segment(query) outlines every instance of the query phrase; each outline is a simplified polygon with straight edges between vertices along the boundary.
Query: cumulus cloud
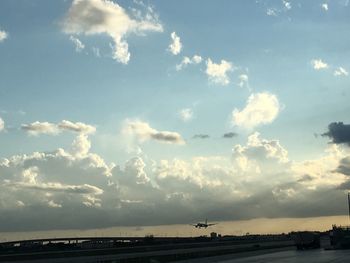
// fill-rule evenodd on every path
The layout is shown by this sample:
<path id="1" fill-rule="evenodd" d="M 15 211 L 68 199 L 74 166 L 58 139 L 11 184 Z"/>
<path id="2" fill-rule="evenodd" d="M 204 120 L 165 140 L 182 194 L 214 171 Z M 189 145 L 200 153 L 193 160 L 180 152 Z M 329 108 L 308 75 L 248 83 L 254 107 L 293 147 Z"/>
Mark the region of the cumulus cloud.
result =
<path id="1" fill-rule="evenodd" d="M 339 165 L 336 170 L 336 172 L 338 172 L 345 175 L 350 176 L 350 156 L 348 156 L 340 160 Z M 350 188 L 349 186 L 348 188 Z"/>
<path id="2" fill-rule="evenodd" d="M 60 132 L 56 124 L 51 123 L 47 122 L 41 122 L 37 121 L 30 124 L 22 124 L 21 128 L 26 131 L 29 135 L 37 136 L 41 134 L 46 134 L 55 135 L 59 133 Z"/>
<path id="3" fill-rule="evenodd" d="M 233 157 L 236 163 L 238 168 L 243 171 L 253 174 L 260 174 L 262 171 L 266 173 L 269 172 L 271 173 L 272 169 L 278 170 L 278 167 L 284 167 L 285 169 L 285 164 L 289 162 L 287 150 L 283 148 L 278 140 L 272 140 L 262 139 L 259 134 L 260 133 L 256 132 L 248 137 L 247 145 L 243 146 L 239 144 L 235 145 L 233 149 Z M 282 170 L 284 168 L 279 168 Z"/>
<path id="4" fill-rule="evenodd" d="M 341 213 L 344 209 L 342 205 L 336 205 L 344 198 L 343 189 L 349 189 L 348 161 L 346 157 L 350 156 L 337 145 L 330 145 L 330 149 L 319 159 L 297 162 L 290 161 L 286 150 L 277 139 L 263 139 L 260 134 L 254 133 L 248 137 L 247 143 L 234 145 L 232 156 L 199 156 L 186 160 L 177 159 L 150 161 L 137 157 L 131 158 L 121 165 L 109 164 L 100 156 L 90 151 L 90 147 L 77 147 L 77 144 L 90 145 L 86 134 L 79 134 L 69 150 L 59 149 L 53 152 L 36 152 L 29 154 L 15 155 L 0 160 L 0 231 L 18 231 L 60 229 L 83 229 L 108 227 L 122 225 L 149 225 L 187 223 L 201 217 L 209 217 L 213 220 L 229 220 L 250 219 L 260 217 L 290 217 L 332 215 Z"/>
<path id="5" fill-rule="evenodd" d="M 216 64 L 209 58 L 206 62 L 207 67 L 206 69 L 206 73 L 208 76 L 210 81 L 214 83 L 223 85 L 227 85 L 230 83 L 230 79 L 227 74 L 231 71 L 233 71 L 233 67 L 232 63 L 225 60 L 221 60 L 221 62 Z"/>
<path id="6" fill-rule="evenodd" d="M 8 37 L 8 33 L 6 31 L 0 30 L 0 43 L 7 39 Z"/>
<path id="7" fill-rule="evenodd" d="M 315 59 L 311 61 L 311 63 L 314 69 L 316 70 L 327 69 L 329 67 L 328 64 L 320 59 Z"/>
<path id="8" fill-rule="evenodd" d="M 0 132 L 4 130 L 5 126 L 5 124 L 2 118 L 0 118 Z"/>
<path id="9" fill-rule="evenodd" d="M 330 138 L 334 144 L 348 144 L 350 147 L 350 124 L 345 124 L 342 122 L 333 122 L 328 125 L 328 131 L 322 134 L 322 136 L 326 136 Z"/>
<path id="10" fill-rule="evenodd" d="M 207 134 L 196 134 L 191 138 L 196 139 L 207 139 L 211 137 Z"/>
<path id="11" fill-rule="evenodd" d="M 181 70 L 186 67 L 188 66 L 186 65 L 194 64 L 198 64 L 202 62 L 202 57 L 198 55 L 194 55 L 192 58 L 185 56 L 181 62 L 181 63 L 176 65 L 176 69 L 177 71 Z"/>
<path id="12" fill-rule="evenodd" d="M 122 134 L 135 136 L 138 141 L 143 142 L 149 140 L 154 140 L 165 143 L 174 144 L 185 144 L 185 142 L 180 134 L 176 132 L 166 131 L 159 131 L 153 128 L 146 122 L 141 121 L 137 120 L 126 120 L 124 123 L 123 132 L 124 133 Z"/>
<path id="13" fill-rule="evenodd" d="M 318 159 L 302 161 L 303 162 L 294 162 L 291 167 L 291 171 L 295 174 L 295 178 L 299 181 L 301 185 L 311 190 L 319 189 L 325 187 L 336 187 L 344 183 L 348 180 L 347 176 L 339 168 L 341 165 L 341 160 L 349 155 L 349 151 L 340 147 L 337 145 L 330 145 L 325 151 L 324 155 Z"/>
<path id="14" fill-rule="evenodd" d="M 190 108 L 184 108 L 179 111 L 179 115 L 182 121 L 187 122 L 191 120 L 192 120 L 193 116 L 193 110 Z"/>
<path id="15" fill-rule="evenodd" d="M 238 136 L 238 134 L 234 132 L 230 132 L 223 134 L 223 136 L 221 137 L 226 138 L 232 138 Z"/>
<path id="16" fill-rule="evenodd" d="M 50 201 L 59 203 L 63 206 L 78 205 L 84 205 L 94 199 L 97 206 L 102 201 L 96 198 L 105 192 L 102 188 L 106 189 L 108 178 L 111 174 L 112 166 L 108 166 L 98 155 L 81 151 L 79 155 L 72 154 L 62 149 L 56 151 L 51 153 L 42 153 L 36 152 L 29 155 L 20 155 L 0 160 L 0 177 L 1 199 L 5 202 L 0 202 L 0 209 L 5 208 L 12 203 L 4 193 L 12 192 L 14 199 L 23 202 L 25 201 L 26 205 L 41 205 L 51 207 Z M 73 143 L 72 147 L 75 154 L 75 151 L 76 143 Z M 78 137 L 83 136 L 87 135 L 79 135 Z"/>
<path id="17" fill-rule="evenodd" d="M 247 101 L 246 106 L 242 110 L 234 109 L 232 113 L 232 124 L 248 129 L 252 129 L 258 125 L 267 124 L 273 122 L 279 113 L 280 111 L 280 105 L 277 96 L 273 94 L 266 92 L 258 93 L 251 94 Z"/>
<path id="18" fill-rule="evenodd" d="M 342 67 L 338 67 L 334 72 L 334 76 L 348 76 L 349 74 L 347 70 Z"/>
<path id="19" fill-rule="evenodd" d="M 81 52 L 85 47 L 85 46 L 77 37 L 71 36 L 70 35 L 70 40 L 72 41 L 75 46 L 76 53 L 77 52 Z"/>
<path id="20" fill-rule="evenodd" d="M 177 36 L 176 32 L 172 32 L 171 35 L 171 39 L 172 41 L 169 46 L 168 49 L 173 55 L 177 55 L 181 52 L 182 48 L 182 45 L 181 40 L 179 36 Z"/>
<path id="21" fill-rule="evenodd" d="M 125 9 L 116 3 L 108 0 L 89 0 L 91 1 L 74 0 L 69 9 L 62 24 L 63 30 L 66 34 L 75 35 L 83 34 L 86 35 L 94 35 L 105 34 L 111 37 L 114 43 L 113 47 L 113 58 L 119 62 L 125 64 L 129 62 L 130 58 L 130 54 L 127 41 L 126 40 L 127 36 L 132 33 L 139 34 L 144 34 L 147 32 L 162 32 L 163 28 L 152 8 L 147 8 L 147 12 L 144 16 L 139 12 L 135 12 L 131 15 L 127 13 Z"/>
<path id="22" fill-rule="evenodd" d="M 327 3 L 323 3 L 322 5 L 321 3 L 321 8 L 326 11 L 330 10 L 329 9 L 328 4 Z"/>

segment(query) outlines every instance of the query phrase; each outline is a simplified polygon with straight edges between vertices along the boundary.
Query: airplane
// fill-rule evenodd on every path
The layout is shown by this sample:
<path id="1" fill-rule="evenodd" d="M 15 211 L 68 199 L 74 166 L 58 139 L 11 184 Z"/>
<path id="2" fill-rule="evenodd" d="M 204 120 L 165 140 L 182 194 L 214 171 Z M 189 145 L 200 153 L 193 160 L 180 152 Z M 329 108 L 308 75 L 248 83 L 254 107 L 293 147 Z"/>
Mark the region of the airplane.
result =
<path id="1" fill-rule="evenodd" d="M 190 224 L 196 228 L 206 228 L 213 225 L 216 225 L 216 223 L 214 223 L 208 224 L 207 218 L 204 223 L 199 222 L 196 224 Z"/>

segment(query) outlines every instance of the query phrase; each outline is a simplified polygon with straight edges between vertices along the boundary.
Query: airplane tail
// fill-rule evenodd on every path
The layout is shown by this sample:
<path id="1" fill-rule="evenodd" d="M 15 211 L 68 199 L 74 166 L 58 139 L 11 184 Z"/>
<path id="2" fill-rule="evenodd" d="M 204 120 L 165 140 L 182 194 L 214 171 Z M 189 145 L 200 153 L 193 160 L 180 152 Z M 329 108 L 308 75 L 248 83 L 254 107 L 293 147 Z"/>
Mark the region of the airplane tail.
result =
<path id="1" fill-rule="evenodd" d="M 205 221 L 205 224 L 209 223 L 208 222 L 207 218 Z"/>

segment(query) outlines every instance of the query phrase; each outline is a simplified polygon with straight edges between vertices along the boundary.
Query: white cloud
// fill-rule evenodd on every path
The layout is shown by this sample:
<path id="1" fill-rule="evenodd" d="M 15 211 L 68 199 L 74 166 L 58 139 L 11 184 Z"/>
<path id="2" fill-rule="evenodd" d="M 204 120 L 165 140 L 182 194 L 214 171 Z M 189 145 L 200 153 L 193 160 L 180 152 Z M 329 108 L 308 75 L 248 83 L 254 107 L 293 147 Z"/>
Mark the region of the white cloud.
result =
<path id="1" fill-rule="evenodd" d="M 160 32 L 164 31 L 162 25 L 159 23 L 157 15 L 154 13 L 152 8 L 147 8 L 147 12 L 143 17 L 140 12 L 133 18 L 127 13 L 125 9 L 120 6 L 116 3 L 106 0 L 89 0 L 91 1 L 74 0 L 71 5 L 63 22 L 63 31 L 68 34 L 83 34 L 87 35 L 106 34 L 112 38 L 114 43 L 113 50 L 113 58 L 119 62 L 125 64 L 127 64 L 130 59 L 130 54 L 126 38 L 130 33 L 143 34 L 149 31 Z"/>
<path id="2" fill-rule="evenodd" d="M 171 35 L 172 42 L 170 44 L 168 48 L 170 52 L 174 55 L 178 55 L 181 52 L 182 48 L 182 44 L 179 36 L 176 35 L 176 32 L 172 32 Z"/>
<path id="3" fill-rule="evenodd" d="M 233 71 L 233 67 L 232 63 L 224 60 L 221 60 L 221 62 L 217 64 L 212 62 L 213 61 L 209 58 L 206 63 L 207 64 L 206 73 L 208 76 L 210 81 L 214 83 L 223 85 L 227 85 L 230 83 L 230 79 L 227 74 L 228 72 Z"/>
<path id="4" fill-rule="evenodd" d="M 315 59 L 311 61 L 311 63 L 313 67 L 315 70 L 319 70 L 328 68 L 328 64 L 320 59 Z"/>
<path id="5" fill-rule="evenodd" d="M 193 110 L 190 108 L 184 108 L 179 111 L 179 115 L 182 120 L 182 121 L 187 122 L 191 120 L 192 120 L 193 116 Z"/>
<path id="6" fill-rule="evenodd" d="M 180 64 L 176 65 L 176 70 L 178 71 L 186 67 L 187 65 L 192 64 L 198 64 L 202 62 L 202 57 L 198 55 L 194 55 L 192 58 L 188 57 L 187 56 L 183 57 L 183 59 Z"/>
<path id="7" fill-rule="evenodd" d="M 338 67 L 334 72 L 334 76 L 348 76 L 349 74 L 347 70 L 342 67 Z"/>
<path id="8" fill-rule="evenodd" d="M 6 31 L 0 30 L 0 42 L 2 42 L 8 38 L 8 33 Z"/>
<path id="9" fill-rule="evenodd" d="M 329 10 L 328 3 L 323 3 L 321 6 L 322 9 L 326 11 L 328 11 Z"/>
<path id="10" fill-rule="evenodd" d="M 285 0 L 283 0 L 283 4 L 286 9 L 289 10 L 293 7 L 292 6 L 291 3 Z"/>
<path id="11" fill-rule="evenodd" d="M 59 133 L 60 132 L 56 124 L 51 123 L 47 122 L 41 122 L 37 121 L 30 124 L 22 124 L 21 128 L 26 131 L 29 135 L 37 136 L 41 134 L 46 134 L 55 135 Z"/>
<path id="12" fill-rule="evenodd" d="M 63 120 L 56 126 L 62 130 L 66 130 L 75 132 L 80 133 L 87 134 L 91 134 L 96 132 L 96 128 L 93 126 L 80 122 L 73 123 L 73 122 L 67 120 Z"/>
<path id="13" fill-rule="evenodd" d="M 0 132 L 4 130 L 5 126 L 5 124 L 2 118 L 0 118 Z"/>
<path id="14" fill-rule="evenodd" d="M 340 160 L 349 155 L 349 151 L 344 149 L 340 146 L 334 144 L 327 147 L 324 155 L 317 159 L 303 161 L 299 162 L 295 162 L 292 164 L 291 171 L 294 173 L 296 178 L 301 184 L 310 189 L 314 189 L 319 187 L 330 186 L 335 186 L 345 182 L 348 178 L 346 174 L 343 174 L 337 171 L 337 169 L 340 163 Z"/>
<path id="15" fill-rule="evenodd" d="M 249 78 L 247 74 L 242 74 L 238 76 L 239 80 L 238 86 L 241 87 L 247 87 L 249 90 Z"/>
<path id="16" fill-rule="evenodd" d="M 101 57 L 100 50 L 100 49 L 96 47 L 92 47 L 93 54 L 97 57 Z"/>
<path id="17" fill-rule="evenodd" d="M 137 140 L 141 142 L 143 142 L 149 140 L 154 140 L 166 143 L 173 144 L 185 144 L 185 142 L 180 134 L 176 132 L 164 131 L 159 131 L 153 128 L 146 122 L 141 121 L 137 120 L 126 120 L 124 123 L 123 131 L 122 129 L 123 134 L 128 135 L 136 136 Z"/>
<path id="18" fill-rule="evenodd" d="M 6 207 L 11 206 L 12 201 L 10 199 L 9 192 L 17 200 L 26 200 L 26 205 L 42 205 L 48 207 L 59 207 L 52 204 L 56 203 L 61 207 L 70 206 L 74 204 L 79 206 L 84 205 L 87 201 L 91 203 L 91 199 L 95 200 L 95 205 L 98 206 L 102 199 L 96 198 L 109 191 L 108 186 L 108 179 L 114 166 L 112 165 L 108 166 L 101 157 L 88 151 L 88 147 L 83 147 L 77 148 L 78 141 L 85 140 L 85 145 L 88 140 L 86 135 L 80 134 L 72 145 L 73 150 L 73 154 L 61 149 L 51 153 L 43 153 L 37 152 L 27 155 L 17 155 L 0 161 L 0 197 L 5 202 L 0 202 L 0 209 Z"/>
<path id="19" fill-rule="evenodd" d="M 86 134 L 79 134 L 73 142 L 72 145 L 72 151 L 73 155 L 78 157 L 82 157 L 87 155 L 91 147 L 91 144 Z"/>
<path id="20" fill-rule="evenodd" d="M 37 121 L 30 124 L 22 124 L 21 128 L 26 131 L 29 135 L 33 135 L 36 136 L 42 134 L 46 134 L 55 135 L 63 131 L 70 131 L 79 133 L 84 134 L 91 134 L 95 132 L 96 128 L 93 126 L 79 122 L 74 123 L 70 121 L 64 120 L 63 120 L 58 124 L 46 122 L 41 122 Z"/>
<path id="21" fill-rule="evenodd" d="M 74 43 L 76 52 L 81 52 L 85 47 L 85 45 L 77 38 L 73 36 L 70 36 L 70 40 Z"/>
<path id="22" fill-rule="evenodd" d="M 278 140 L 268 140 L 260 138 L 260 133 L 256 132 L 248 137 L 247 146 L 236 145 L 233 150 L 235 157 L 240 156 L 240 157 L 244 155 L 247 159 L 252 160 L 258 160 L 262 162 L 266 162 L 266 159 L 273 159 L 280 163 L 288 163 L 288 154 L 287 150 L 282 147 Z"/>
<path id="23" fill-rule="evenodd" d="M 273 8 L 268 8 L 266 12 L 267 15 L 270 16 L 277 16 L 277 10 Z"/>
<path id="24" fill-rule="evenodd" d="M 258 93 L 251 94 L 247 101 L 246 106 L 241 110 L 235 109 L 232 113 L 232 123 L 238 126 L 248 129 L 252 129 L 259 125 L 271 123 L 277 116 L 280 110 L 280 105 L 277 97 L 273 94 L 266 92 Z"/>

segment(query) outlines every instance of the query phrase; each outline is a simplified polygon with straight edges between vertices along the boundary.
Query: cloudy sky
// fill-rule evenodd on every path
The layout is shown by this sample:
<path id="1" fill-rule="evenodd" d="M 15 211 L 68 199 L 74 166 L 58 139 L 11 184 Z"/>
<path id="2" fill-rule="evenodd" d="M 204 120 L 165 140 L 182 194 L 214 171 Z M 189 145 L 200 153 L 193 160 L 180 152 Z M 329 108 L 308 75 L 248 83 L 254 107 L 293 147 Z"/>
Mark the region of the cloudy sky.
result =
<path id="1" fill-rule="evenodd" d="M 347 214 L 346 193 L 350 186 L 350 60 L 350 0 L 303 1 L 299 0 L 176 1 L 78 0 L 55 1 L 35 0 L 30 1 L 2 0 L 0 7 L 0 232 L 111 228 L 119 226 L 128 227 L 190 224 L 206 218 L 218 222 L 247 222 L 251 220 L 301 220 L 305 218 L 322 218 L 326 221 Z"/>

